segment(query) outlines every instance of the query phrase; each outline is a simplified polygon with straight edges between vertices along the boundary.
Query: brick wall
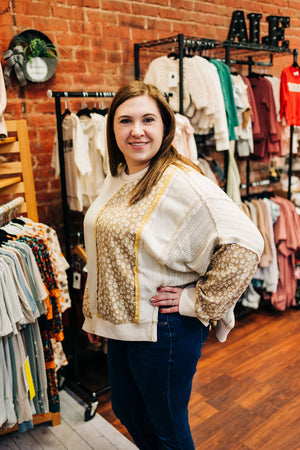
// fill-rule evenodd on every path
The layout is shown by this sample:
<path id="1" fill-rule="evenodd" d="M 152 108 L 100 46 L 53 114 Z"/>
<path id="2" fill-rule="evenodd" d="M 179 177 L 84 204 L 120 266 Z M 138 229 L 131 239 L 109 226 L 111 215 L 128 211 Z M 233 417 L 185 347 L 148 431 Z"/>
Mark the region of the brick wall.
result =
<path id="1" fill-rule="evenodd" d="M 60 185 L 59 179 L 55 179 L 50 164 L 54 134 L 56 126 L 55 117 L 54 99 L 48 99 L 46 93 L 48 89 L 61 91 L 104 90 L 114 91 L 122 84 L 134 78 L 134 64 L 133 49 L 134 43 L 171 36 L 181 33 L 194 36 L 225 40 L 228 32 L 232 11 L 239 9 L 243 10 L 246 18 L 248 12 L 261 13 L 261 37 L 268 33 L 267 15 L 282 15 L 291 17 L 291 27 L 285 30 L 285 38 L 290 41 L 290 48 L 300 48 L 300 6 L 298 0 L 268 0 L 260 1 L 228 0 L 149 0 L 145 1 L 111 0 L 63 0 L 59 1 L 39 0 L 2 0 L 0 8 L 0 47 L 1 53 L 7 49 L 12 38 L 23 30 L 34 29 L 41 31 L 49 37 L 55 45 L 58 52 L 58 63 L 56 73 L 49 81 L 42 83 L 30 83 L 22 89 L 14 79 L 13 86 L 7 89 L 8 104 L 5 113 L 5 119 L 24 118 L 28 123 L 38 209 L 40 220 L 59 230 L 62 224 Z M 275 65 L 270 71 L 275 75 L 279 75 L 282 68 L 292 63 L 292 56 L 275 58 Z M 75 99 L 69 106 L 76 111 Z"/>

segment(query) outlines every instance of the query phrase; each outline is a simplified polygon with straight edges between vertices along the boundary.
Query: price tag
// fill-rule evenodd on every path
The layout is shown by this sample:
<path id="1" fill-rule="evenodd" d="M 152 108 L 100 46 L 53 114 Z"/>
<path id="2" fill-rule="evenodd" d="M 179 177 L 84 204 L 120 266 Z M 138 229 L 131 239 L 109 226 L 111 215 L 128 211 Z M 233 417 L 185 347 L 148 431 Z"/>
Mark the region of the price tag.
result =
<path id="1" fill-rule="evenodd" d="M 81 274 L 78 272 L 74 272 L 73 275 L 73 287 L 74 289 L 78 289 L 78 291 L 81 287 Z"/>
<path id="2" fill-rule="evenodd" d="M 27 356 L 25 361 L 24 364 L 26 379 L 29 391 L 29 395 L 31 400 L 35 397 L 35 390 L 34 386 L 31 372 L 29 362 L 28 356 Z"/>
<path id="3" fill-rule="evenodd" d="M 169 72 L 168 77 L 168 84 L 169 88 L 176 87 L 177 87 L 178 83 L 178 76 L 177 72 Z"/>

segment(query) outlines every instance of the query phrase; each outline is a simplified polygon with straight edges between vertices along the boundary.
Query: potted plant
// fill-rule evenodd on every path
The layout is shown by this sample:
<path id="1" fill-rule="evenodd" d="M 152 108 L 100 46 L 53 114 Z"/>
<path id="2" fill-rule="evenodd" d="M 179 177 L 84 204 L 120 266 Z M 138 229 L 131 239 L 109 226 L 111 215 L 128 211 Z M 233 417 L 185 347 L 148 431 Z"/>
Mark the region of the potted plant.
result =
<path id="1" fill-rule="evenodd" d="M 23 68 L 26 79 L 27 79 L 33 82 L 42 82 L 48 80 L 55 72 L 57 64 L 57 53 L 55 47 L 47 36 L 43 35 L 43 33 L 33 30 L 26 30 L 14 38 L 14 46 L 20 46 L 23 48 L 24 58 Z"/>

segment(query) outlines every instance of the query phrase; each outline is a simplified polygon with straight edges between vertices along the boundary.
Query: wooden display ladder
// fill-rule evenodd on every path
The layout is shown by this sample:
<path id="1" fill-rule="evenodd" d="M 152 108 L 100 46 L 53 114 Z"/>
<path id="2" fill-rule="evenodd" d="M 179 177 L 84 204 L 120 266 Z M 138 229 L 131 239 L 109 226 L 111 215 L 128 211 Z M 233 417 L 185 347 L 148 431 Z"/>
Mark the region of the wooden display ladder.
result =
<path id="1" fill-rule="evenodd" d="M 8 133 L 8 137 L 4 139 L 0 139 L 0 194 L 1 204 L 5 203 L 17 197 L 24 197 L 24 201 L 20 207 L 18 212 L 24 214 L 35 222 L 38 222 L 38 216 L 32 166 L 30 149 L 27 126 L 26 120 L 9 120 L 5 122 Z M 47 422 L 51 422 L 53 427 L 61 423 L 60 412 L 54 413 L 51 412 L 33 416 L 33 424 L 35 425 Z M 0 430 L 0 436 L 18 430 L 18 424 L 14 427 Z"/>
<path id="2" fill-rule="evenodd" d="M 35 191 L 29 142 L 26 120 L 12 120 L 6 122 L 8 134 L 8 138 L 4 139 L 0 139 L 0 186 L 1 204 L 11 200 L 17 196 L 24 196 L 24 203 L 20 208 L 19 212 L 24 214 L 34 221 L 38 222 L 38 218 Z"/>

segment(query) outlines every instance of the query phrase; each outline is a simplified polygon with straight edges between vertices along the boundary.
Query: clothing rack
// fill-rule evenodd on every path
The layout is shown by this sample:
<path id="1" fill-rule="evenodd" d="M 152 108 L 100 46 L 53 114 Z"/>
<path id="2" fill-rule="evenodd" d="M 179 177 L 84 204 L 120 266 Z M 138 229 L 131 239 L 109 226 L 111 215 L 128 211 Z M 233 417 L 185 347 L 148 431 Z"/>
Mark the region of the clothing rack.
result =
<path id="1" fill-rule="evenodd" d="M 61 193 L 63 213 L 63 220 L 66 258 L 70 265 L 72 260 L 70 239 L 71 235 L 70 231 L 69 212 L 67 198 L 64 154 L 63 143 L 63 138 L 62 123 L 63 119 L 61 107 L 61 99 L 74 98 L 112 98 L 115 94 L 114 92 L 100 91 L 87 92 L 87 91 L 72 92 L 66 91 L 57 91 L 47 90 L 47 97 L 55 99 L 56 120 L 60 170 L 61 189 Z M 98 397 L 111 388 L 106 386 L 96 391 L 91 391 L 79 381 L 79 365 L 78 342 L 78 328 L 76 324 L 76 312 L 73 304 L 71 305 L 70 318 L 71 324 L 73 361 L 74 369 L 72 374 L 73 378 L 70 382 L 76 389 L 84 395 L 89 397 L 90 401 L 85 412 L 85 421 L 92 419 L 96 413 L 98 402 Z M 70 288 L 72 282 L 70 272 L 68 269 L 68 278 Z"/>
<path id="2" fill-rule="evenodd" d="M 0 206 L 0 226 L 2 226 L 7 223 L 11 221 L 12 217 L 17 213 L 21 206 L 24 202 L 25 201 L 23 197 L 16 197 L 16 198 Z"/>
<path id="3" fill-rule="evenodd" d="M 231 49 L 247 49 L 252 50 L 256 52 L 262 52 L 263 57 L 267 55 L 266 49 L 268 49 L 270 59 L 270 63 L 256 62 L 253 61 L 253 55 L 248 55 L 248 59 L 244 61 L 237 62 L 234 63 L 236 64 L 248 65 L 248 74 L 251 75 L 253 65 L 258 65 L 273 66 L 273 53 L 284 54 L 290 54 L 291 50 L 287 48 L 283 47 L 269 47 L 264 45 L 254 44 L 246 44 L 228 41 L 227 41 L 223 43 L 223 45 L 226 51 L 225 63 L 229 65 L 235 62 L 231 60 L 230 53 Z M 290 128 L 290 145 L 289 152 L 288 175 L 288 190 L 287 197 L 290 201 L 291 195 L 291 188 L 292 166 L 292 158 L 293 136 L 293 125 Z M 250 183 L 250 161 L 251 160 L 247 159 L 246 166 L 246 186 L 244 185 L 240 186 L 246 188 L 247 195 L 249 195 L 249 188 L 252 186 L 262 185 L 259 182 L 255 183 Z M 293 49 L 294 61 L 295 62 L 298 53 L 298 49 Z"/>
<path id="4" fill-rule="evenodd" d="M 33 221 L 38 222 L 38 214 L 37 210 L 29 143 L 26 120 L 23 119 L 19 120 L 12 120 L 6 121 L 7 129 L 9 134 L 8 138 L 1 141 L 0 151 L 1 155 L 13 154 L 15 157 L 13 161 L 4 162 L 0 164 L 1 177 L 0 184 L 0 193 L 7 201 L 0 206 L 0 226 L 4 225 L 10 221 L 16 214 L 24 214 Z M 61 422 L 60 412 L 49 412 L 45 414 L 39 414 L 33 415 L 33 425 L 51 422 L 52 426 L 58 426 Z M 14 427 L 0 430 L 0 436 L 19 430 L 17 424 Z M 13 200 L 7 200 L 7 196 L 10 198 L 14 196 Z"/>
<path id="5" fill-rule="evenodd" d="M 289 48 L 283 47 L 270 46 L 263 44 L 245 42 L 225 41 L 221 42 L 216 40 L 186 36 L 182 33 L 168 38 L 134 44 L 135 79 L 140 79 L 140 49 L 154 49 L 166 53 L 170 51 L 174 52 L 175 47 L 178 60 L 179 88 L 179 112 L 183 115 L 183 59 L 186 53 L 192 52 L 203 56 L 203 52 L 210 55 L 212 58 L 223 61 L 227 65 L 243 65 L 248 66 L 248 73 L 251 74 L 253 66 L 263 66 L 268 67 L 273 66 L 273 55 L 286 55 L 293 52 L 294 58 L 294 64 L 297 60 L 298 50 L 294 49 L 292 52 Z M 288 200 L 291 196 L 292 157 L 293 126 L 290 126 L 290 147 L 288 177 Z M 246 185 L 241 185 L 247 189 L 247 194 L 249 194 L 249 187 L 254 184 L 249 183 L 250 173 L 250 162 L 248 158 L 246 169 Z M 225 173 L 227 172 L 228 164 L 228 152 L 224 152 L 224 159 Z M 269 61 L 261 60 L 268 58 Z"/>
<path id="6" fill-rule="evenodd" d="M 264 179 L 266 180 L 262 180 L 250 183 L 245 184 L 241 184 L 240 187 L 241 188 L 246 188 L 250 186 L 252 187 L 259 186 L 264 186 L 272 184 L 270 183 L 272 182 L 268 179 Z"/>
<path id="7" fill-rule="evenodd" d="M 70 240 L 70 229 L 68 213 L 67 196 L 65 169 L 63 145 L 62 122 L 63 119 L 61 109 L 61 98 L 86 98 L 90 97 L 103 98 L 112 98 L 115 94 L 112 92 L 88 92 L 84 91 L 78 92 L 57 91 L 47 90 L 47 97 L 56 99 L 55 100 L 56 118 L 57 132 L 59 156 L 60 169 L 61 187 L 61 192 L 63 212 L 64 235 L 65 241 L 66 258 L 69 262 L 71 261 Z"/>

